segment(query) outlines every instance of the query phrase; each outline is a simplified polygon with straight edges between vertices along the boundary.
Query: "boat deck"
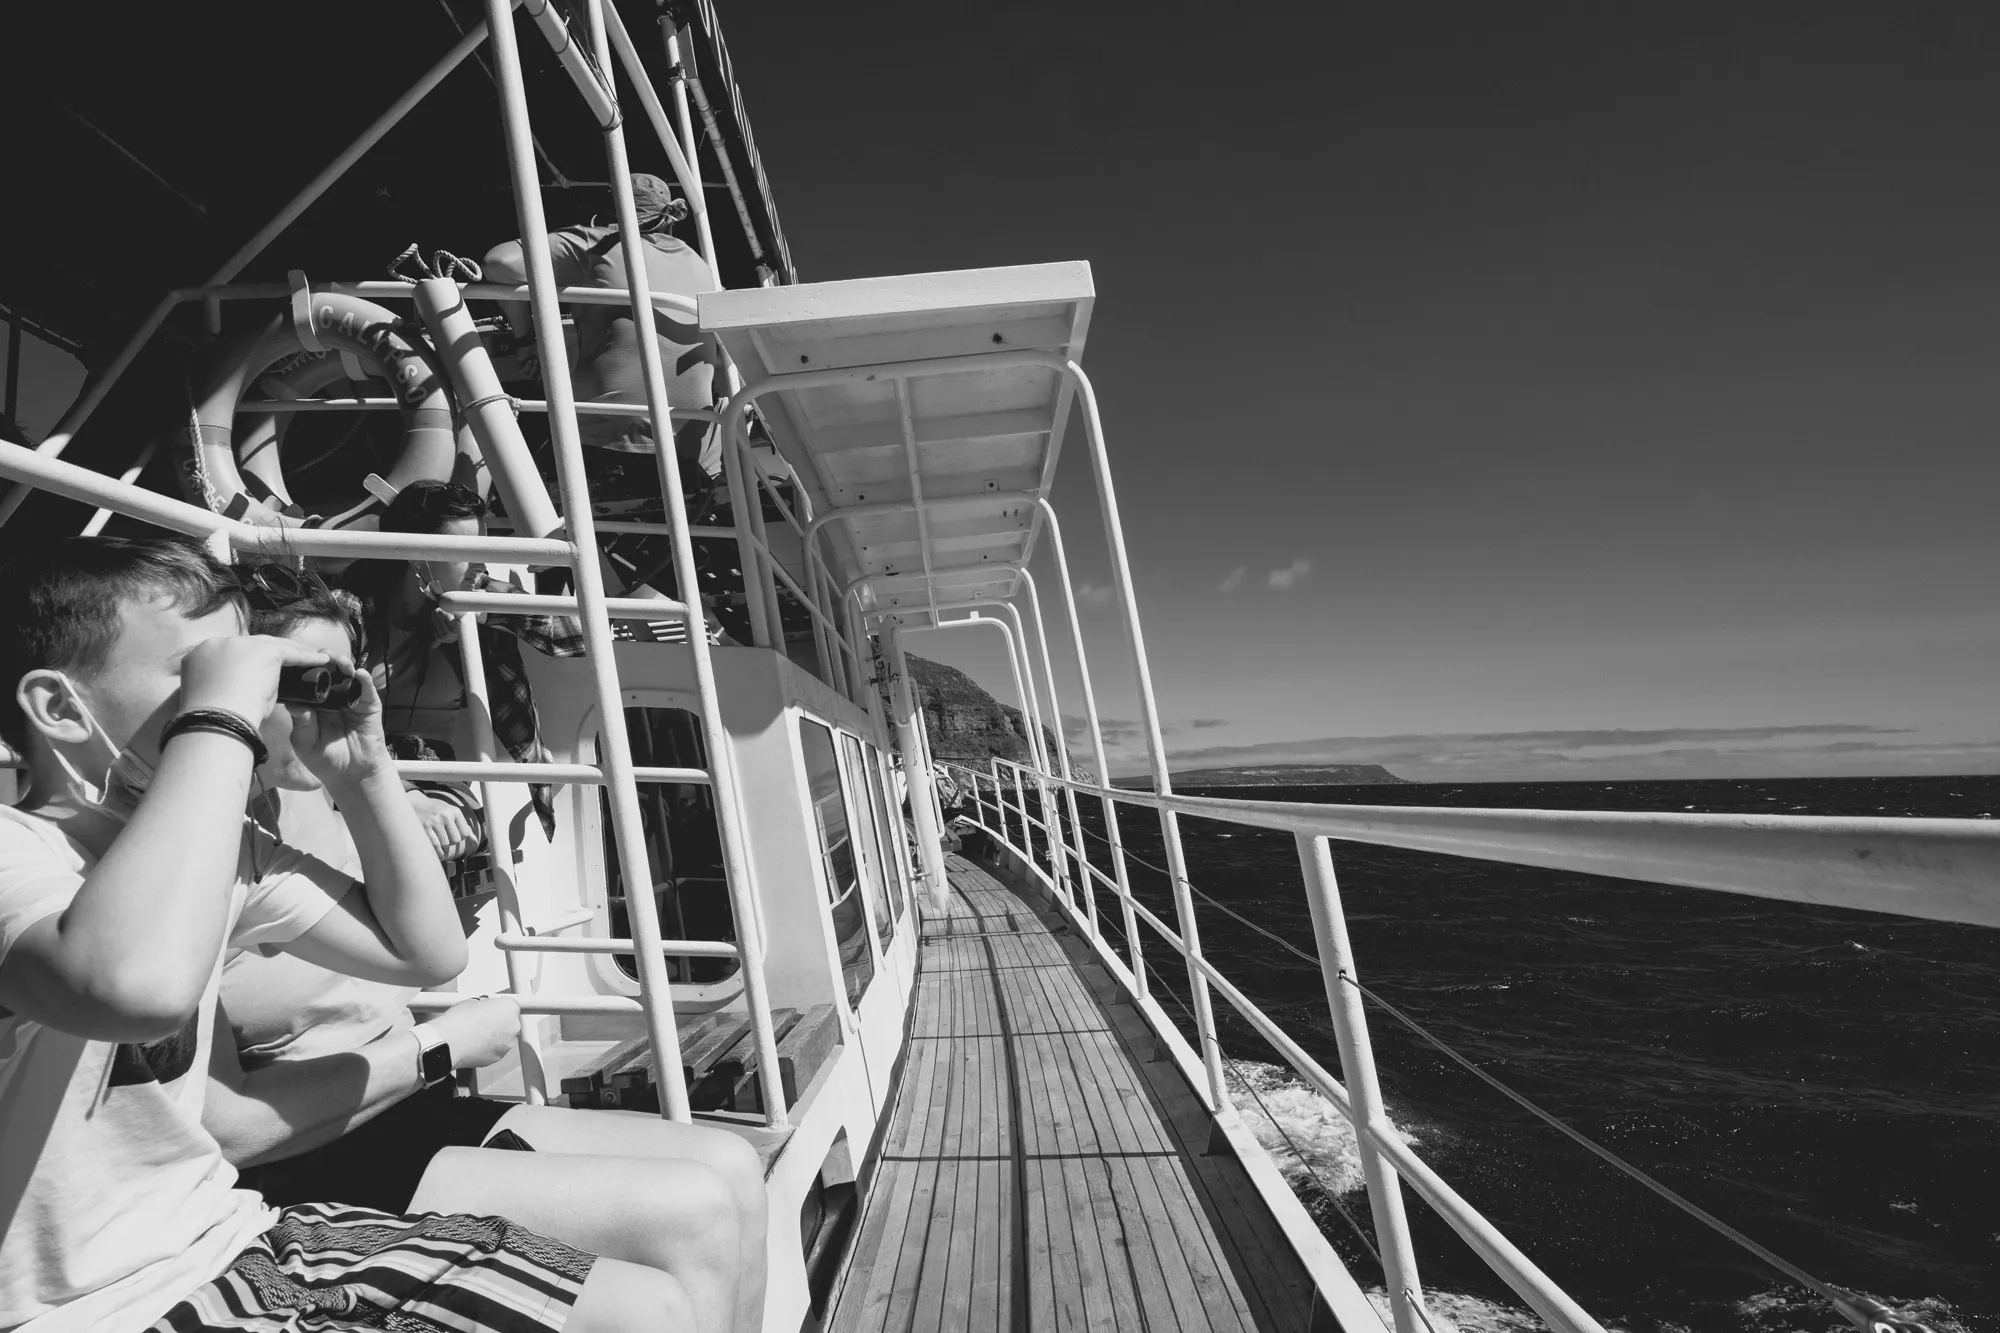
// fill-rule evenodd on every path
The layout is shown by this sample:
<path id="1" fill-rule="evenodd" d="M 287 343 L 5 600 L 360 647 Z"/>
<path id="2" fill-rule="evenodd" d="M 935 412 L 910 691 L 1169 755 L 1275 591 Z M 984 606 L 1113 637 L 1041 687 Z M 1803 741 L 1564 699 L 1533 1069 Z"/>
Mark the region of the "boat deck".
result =
<path id="1" fill-rule="evenodd" d="M 955 893 L 948 913 L 925 917 L 911 1042 L 848 1271 L 826 1325 L 837 1333 L 926 1333 L 930 1330 L 1304 1330 L 1312 1323 L 1313 1285 L 1237 1160 L 1226 1149 L 1210 1156 L 1209 1118 L 1170 1060 L 1157 1059 L 1146 1026 L 1063 923 L 969 861 L 948 858 Z"/>

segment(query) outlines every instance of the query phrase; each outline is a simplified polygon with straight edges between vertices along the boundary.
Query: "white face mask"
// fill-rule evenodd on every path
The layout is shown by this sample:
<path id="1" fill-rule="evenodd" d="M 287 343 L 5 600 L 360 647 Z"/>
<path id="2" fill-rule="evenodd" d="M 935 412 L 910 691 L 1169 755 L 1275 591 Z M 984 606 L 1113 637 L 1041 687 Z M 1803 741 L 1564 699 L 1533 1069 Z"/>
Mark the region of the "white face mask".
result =
<path id="1" fill-rule="evenodd" d="M 64 682 L 90 730 L 91 738 L 101 749 L 109 753 L 101 783 L 92 784 L 58 748 L 54 752 L 68 779 L 73 797 L 84 806 L 121 820 L 129 818 L 136 809 L 156 772 L 155 767 L 129 748 L 116 746 L 95 718 L 74 681 L 62 673 L 57 673 Z"/>

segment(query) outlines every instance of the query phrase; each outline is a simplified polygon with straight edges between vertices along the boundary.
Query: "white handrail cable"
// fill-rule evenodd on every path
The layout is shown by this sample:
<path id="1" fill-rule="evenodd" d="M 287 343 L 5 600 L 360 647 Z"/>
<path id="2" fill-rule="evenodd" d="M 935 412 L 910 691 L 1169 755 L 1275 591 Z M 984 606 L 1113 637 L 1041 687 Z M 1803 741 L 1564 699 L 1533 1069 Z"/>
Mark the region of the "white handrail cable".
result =
<path id="1" fill-rule="evenodd" d="M 1457 1064 L 1525 1110 L 1676 1207 L 1828 1301 L 1863 1333 L 1878 1333 L 1878 1324 L 1914 1332 L 1926 1326 L 1892 1316 L 1886 1308 L 1861 1294 L 1827 1283 L 1710 1213 L 1485 1071 L 1373 990 L 1343 972 L 1340 979 Z M 1184 886 L 1211 906 L 1316 968 L 1319 960 L 1280 935 L 1257 923 L 1183 879 Z M 1136 862 L 1172 879 L 1170 871 L 1128 850 L 1124 853 Z M 1108 840 L 1086 828 L 1081 831 L 1109 845 Z"/>

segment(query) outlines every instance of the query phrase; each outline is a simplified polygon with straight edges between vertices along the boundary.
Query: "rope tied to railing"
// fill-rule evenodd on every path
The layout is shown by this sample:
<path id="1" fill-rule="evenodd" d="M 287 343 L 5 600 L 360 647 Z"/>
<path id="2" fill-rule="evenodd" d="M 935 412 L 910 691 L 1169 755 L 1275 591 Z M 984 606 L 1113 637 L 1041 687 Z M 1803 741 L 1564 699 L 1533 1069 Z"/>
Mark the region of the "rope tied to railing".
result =
<path id="1" fill-rule="evenodd" d="M 413 242 L 388 264 L 388 275 L 391 280 L 413 283 L 440 278 L 453 278 L 466 282 L 479 282 L 483 280 L 483 270 L 477 262 L 456 255 L 444 249 L 437 250 L 429 264 L 422 259 L 419 243 Z M 413 265 L 415 275 L 404 271 L 406 265 Z"/>
<path id="2" fill-rule="evenodd" d="M 1861 1333 L 1933 1333 L 1929 1326 L 1906 1317 L 1871 1297 L 1825 1282 L 1726 1223 L 1494 1077 L 1343 969 L 1338 978 L 1483 1082 L 1627 1176 L 1825 1300 Z M 1210 895 L 1185 878 L 1123 848 L 1125 856 L 1179 884 L 1223 914 L 1317 968 L 1322 960 Z M 1078 824 L 1062 820 L 1058 821 L 1110 847 L 1110 840 Z M 1188 1006 L 1167 989 L 1185 1013 Z M 1147 963 L 1147 968 L 1156 978 L 1160 974 Z M 1114 888 L 1113 896 L 1125 897 Z"/>

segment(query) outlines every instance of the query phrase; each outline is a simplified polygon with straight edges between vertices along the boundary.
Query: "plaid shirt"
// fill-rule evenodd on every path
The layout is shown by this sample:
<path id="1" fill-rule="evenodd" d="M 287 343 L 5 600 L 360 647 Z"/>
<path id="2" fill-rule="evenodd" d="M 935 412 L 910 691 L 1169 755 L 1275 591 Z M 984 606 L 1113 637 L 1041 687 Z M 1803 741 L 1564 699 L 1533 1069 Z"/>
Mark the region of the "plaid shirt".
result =
<path id="1" fill-rule="evenodd" d="M 540 740 L 538 716 L 520 648 L 523 641 L 549 657 L 581 657 L 585 650 L 580 620 L 574 616 L 489 614 L 480 625 L 480 641 L 494 735 L 517 763 L 549 762 L 549 757 Z M 547 836 L 554 837 L 555 819 L 551 788 L 545 784 L 530 785 L 530 799 Z M 498 593 L 524 593 L 517 576 L 504 583 L 481 571 L 471 581 L 475 590 Z"/>

